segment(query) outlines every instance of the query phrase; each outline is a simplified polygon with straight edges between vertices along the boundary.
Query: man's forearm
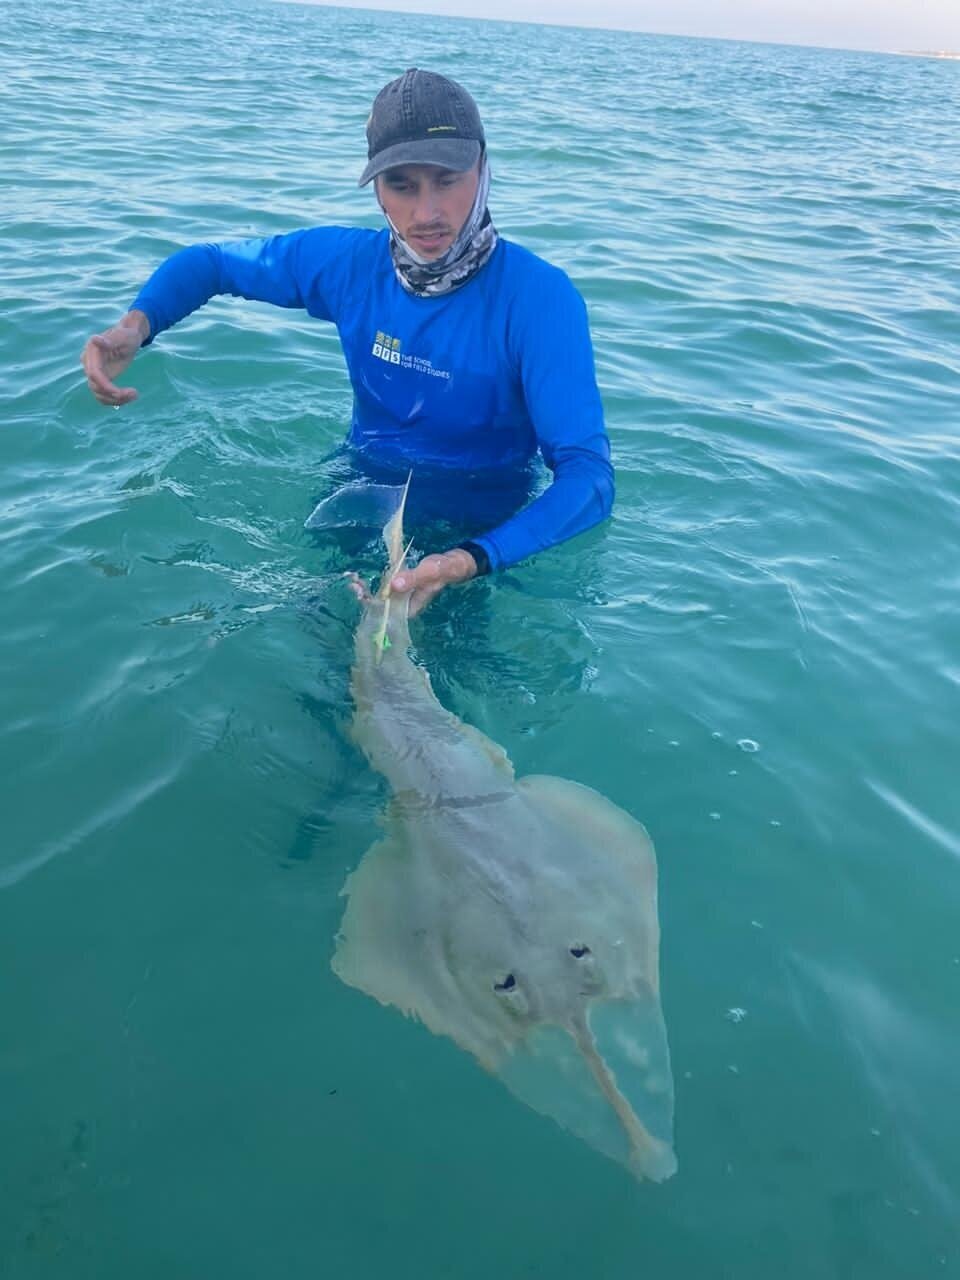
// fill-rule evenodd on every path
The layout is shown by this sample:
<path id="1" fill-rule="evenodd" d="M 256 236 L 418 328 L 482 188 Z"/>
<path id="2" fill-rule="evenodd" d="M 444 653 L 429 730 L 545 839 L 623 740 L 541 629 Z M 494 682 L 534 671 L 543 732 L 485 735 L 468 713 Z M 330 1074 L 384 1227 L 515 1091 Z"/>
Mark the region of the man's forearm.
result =
<path id="1" fill-rule="evenodd" d="M 220 293 L 287 307 L 304 306 L 299 283 L 300 250 L 309 232 L 294 232 L 286 235 L 247 240 L 193 245 L 172 255 L 151 276 L 131 306 L 145 313 L 151 327 L 148 342 Z"/>
<path id="2" fill-rule="evenodd" d="M 147 337 L 143 340 L 149 343 L 159 334 L 204 304 L 220 290 L 219 267 L 215 246 L 200 244 L 178 251 L 162 263 L 152 274 L 135 299 L 128 314 L 142 314 L 147 326 Z"/>
<path id="3" fill-rule="evenodd" d="M 119 321 L 119 326 L 136 330 L 140 337 L 141 346 L 151 337 L 151 328 L 149 319 L 143 311 L 132 307 Z"/>
<path id="4" fill-rule="evenodd" d="M 493 530 L 471 540 L 488 555 L 491 570 L 506 568 L 538 552 L 565 541 L 595 525 L 609 516 L 614 498 L 614 479 L 612 467 L 608 459 L 590 450 L 572 448 L 556 461 L 553 481 L 547 489 L 516 515 Z"/>

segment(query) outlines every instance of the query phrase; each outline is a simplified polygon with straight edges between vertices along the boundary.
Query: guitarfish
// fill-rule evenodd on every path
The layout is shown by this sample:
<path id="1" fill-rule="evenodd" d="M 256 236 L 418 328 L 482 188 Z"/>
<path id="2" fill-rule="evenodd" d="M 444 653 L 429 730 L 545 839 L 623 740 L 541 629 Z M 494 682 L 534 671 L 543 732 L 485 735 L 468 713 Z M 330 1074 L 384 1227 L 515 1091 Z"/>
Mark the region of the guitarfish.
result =
<path id="1" fill-rule="evenodd" d="M 366 853 L 343 887 L 347 902 L 331 966 L 344 982 L 418 1020 L 436 1035 L 449 1037 L 524 1101 L 644 1179 L 664 1180 L 677 1168 L 672 1147 L 673 1086 L 659 994 L 656 860 L 652 844 L 639 822 L 589 787 L 547 775 L 517 778 L 503 749 L 438 703 L 426 672 L 409 658 L 408 596 L 390 594 L 389 582 L 404 561 L 403 502 L 407 491 L 355 483 L 320 505 L 308 525 L 363 522 L 363 513 L 396 511 L 383 530 L 390 562 L 376 595 L 365 600 L 355 639 L 353 736 L 374 769 L 384 776 L 392 790 L 381 839 Z"/>

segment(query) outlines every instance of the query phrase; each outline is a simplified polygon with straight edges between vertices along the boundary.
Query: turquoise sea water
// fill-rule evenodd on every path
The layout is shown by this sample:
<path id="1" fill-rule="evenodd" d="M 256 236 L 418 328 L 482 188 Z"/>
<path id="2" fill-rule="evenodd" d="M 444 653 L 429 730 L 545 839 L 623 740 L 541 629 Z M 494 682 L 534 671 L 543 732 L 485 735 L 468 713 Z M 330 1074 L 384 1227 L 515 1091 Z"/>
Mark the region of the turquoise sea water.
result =
<path id="1" fill-rule="evenodd" d="M 116 6 L 7 0 L 0 15 L 0 671 L 0 1274 L 14 1278 L 366 1277 L 743 1280 L 960 1276 L 960 837 L 957 540 L 960 481 L 960 65 L 950 62 L 223 0 Z M 85 337 L 115 321 L 153 265 L 181 244 L 332 222 L 378 224 L 370 195 L 355 188 L 372 92 L 413 63 L 450 73 L 474 89 L 487 123 L 494 174 L 492 208 L 501 231 L 567 269 L 587 300 L 618 474 L 619 504 L 607 528 L 435 606 L 417 641 L 443 701 L 505 746 L 520 772 L 553 773 L 593 785 L 647 824 L 660 854 L 663 996 L 676 1076 L 678 1176 L 662 1187 L 636 1187 L 619 1168 L 516 1102 L 454 1047 L 340 984 L 328 968 L 344 877 L 374 837 L 384 787 L 345 737 L 353 607 L 339 580 L 343 559 L 301 530 L 348 418 L 350 392 L 333 331 L 299 314 L 221 299 L 160 340 L 130 371 L 140 401 L 113 413 L 88 396 L 77 361 Z"/>

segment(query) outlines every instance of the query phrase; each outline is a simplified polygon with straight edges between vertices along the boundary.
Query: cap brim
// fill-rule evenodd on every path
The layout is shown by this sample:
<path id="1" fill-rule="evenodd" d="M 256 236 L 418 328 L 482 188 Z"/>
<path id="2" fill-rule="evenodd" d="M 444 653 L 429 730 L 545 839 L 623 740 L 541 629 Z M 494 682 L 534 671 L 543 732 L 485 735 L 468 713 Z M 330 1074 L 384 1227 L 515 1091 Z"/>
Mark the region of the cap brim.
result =
<path id="1" fill-rule="evenodd" d="M 481 153 L 481 143 L 471 139 L 436 138 L 399 143 L 380 152 L 368 162 L 359 180 L 359 185 L 363 186 L 386 170 L 404 165 L 424 164 L 460 172 L 471 169 L 479 160 Z"/>

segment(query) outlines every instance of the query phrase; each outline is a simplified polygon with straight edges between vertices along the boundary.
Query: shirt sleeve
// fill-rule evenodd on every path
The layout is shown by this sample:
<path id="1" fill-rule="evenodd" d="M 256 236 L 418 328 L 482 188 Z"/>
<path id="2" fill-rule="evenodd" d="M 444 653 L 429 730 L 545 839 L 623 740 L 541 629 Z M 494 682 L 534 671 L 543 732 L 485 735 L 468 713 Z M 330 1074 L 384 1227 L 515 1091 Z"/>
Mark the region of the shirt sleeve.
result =
<path id="1" fill-rule="evenodd" d="M 545 280 L 538 280 L 514 309 L 509 337 L 520 374 L 525 400 L 545 463 L 554 475 L 551 485 L 522 511 L 490 532 L 473 539 L 487 552 L 492 569 L 506 568 L 535 553 L 567 540 L 600 522 L 610 514 L 614 496 L 614 476 L 598 387 L 586 309 L 583 299 L 563 272 L 553 269 Z"/>
<path id="2" fill-rule="evenodd" d="M 310 229 L 264 238 L 192 245 L 172 255 L 152 274 L 130 307 L 145 312 L 151 326 L 148 342 L 217 295 L 227 294 L 290 308 L 303 308 L 318 318 L 336 321 L 343 285 L 344 266 L 356 237 L 365 233 L 359 229 L 333 227 Z"/>

